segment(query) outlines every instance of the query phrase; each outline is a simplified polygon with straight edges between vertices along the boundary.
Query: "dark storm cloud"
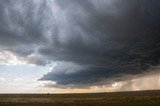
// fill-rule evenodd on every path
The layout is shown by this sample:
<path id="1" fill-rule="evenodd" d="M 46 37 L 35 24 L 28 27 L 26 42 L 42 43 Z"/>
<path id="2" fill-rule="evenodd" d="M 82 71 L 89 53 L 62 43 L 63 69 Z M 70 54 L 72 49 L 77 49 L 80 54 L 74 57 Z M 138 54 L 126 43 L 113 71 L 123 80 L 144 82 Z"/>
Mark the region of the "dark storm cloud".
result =
<path id="1" fill-rule="evenodd" d="M 61 63 L 60 65 L 55 67 L 54 70 L 45 75 L 44 76 L 44 77 L 39 80 L 46 80 L 56 81 L 56 84 L 60 87 L 65 87 L 63 86 L 70 87 L 89 87 L 91 85 L 95 84 L 99 85 L 101 84 L 100 80 L 101 81 L 107 78 L 112 76 L 114 72 L 116 74 L 121 74 L 121 72 L 120 71 L 116 71 L 109 68 L 103 67 L 96 67 L 92 66 L 92 67 L 77 65 L 73 63 Z M 56 85 L 50 85 L 52 87 Z"/>
<path id="2" fill-rule="evenodd" d="M 48 1 L 40 0 L 30 0 L 26 1 L 20 0 L 13 1 L 9 0 L 1 0 L 0 3 L 0 43 L 1 51 L 6 50 L 10 51 L 21 57 L 27 58 L 28 63 L 33 63 L 39 65 L 46 65 L 49 61 L 54 62 L 58 61 L 61 63 L 56 67 L 65 67 L 63 68 L 56 68 L 52 71 L 42 77 L 40 80 L 47 80 L 56 81 L 57 85 L 88 86 L 97 84 L 102 81 L 120 75 L 133 74 L 133 75 L 145 72 L 147 70 L 152 66 L 160 65 L 160 34 L 159 30 L 160 26 L 160 2 L 157 0 L 134 0 L 130 1 L 126 0 L 84 0 L 86 1 L 78 0 L 57 0 L 53 1 L 49 0 Z M 70 62 L 74 64 L 70 65 L 69 66 Z"/>
<path id="3" fill-rule="evenodd" d="M 0 3 L 0 12 L 1 10 L 0 17 L 0 50 L 3 51 L 10 51 L 18 56 L 22 57 L 25 61 L 26 59 L 28 63 L 31 63 L 39 65 L 45 65 L 47 60 L 44 60 L 43 56 L 39 56 L 38 52 L 37 54 L 37 49 L 40 47 L 49 43 L 48 30 L 55 27 L 54 23 L 50 24 L 51 23 L 47 21 L 54 21 L 54 17 L 50 16 L 51 8 L 46 4 L 48 3 L 41 0 L 27 0 L 29 1 L 22 0 L 18 0 L 14 1 L 10 0 L 1 0 Z M 53 27 L 49 28 L 51 24 Z M 32 56 L 35 55 L 37 56 Z M 41 57 L 43 58 L 38 58 Z"/>

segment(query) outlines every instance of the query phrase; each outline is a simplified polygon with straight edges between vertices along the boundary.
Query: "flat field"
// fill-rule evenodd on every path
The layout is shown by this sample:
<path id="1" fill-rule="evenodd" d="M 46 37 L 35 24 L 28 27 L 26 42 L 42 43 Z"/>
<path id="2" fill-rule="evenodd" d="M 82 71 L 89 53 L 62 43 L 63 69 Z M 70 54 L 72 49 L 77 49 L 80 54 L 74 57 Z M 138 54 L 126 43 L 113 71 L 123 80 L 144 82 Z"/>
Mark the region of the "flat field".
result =
<path id="1" fill-rule="evenodd" d="M 78 94 L 48 94 L 50 95 L 44 94 L 0 94 L 0 106 L 160 106 L 160 91 L 156 90 L 157 91 L 145 91 L 129 92 L 125 92 L 107 93 L 96 93 Z"/>

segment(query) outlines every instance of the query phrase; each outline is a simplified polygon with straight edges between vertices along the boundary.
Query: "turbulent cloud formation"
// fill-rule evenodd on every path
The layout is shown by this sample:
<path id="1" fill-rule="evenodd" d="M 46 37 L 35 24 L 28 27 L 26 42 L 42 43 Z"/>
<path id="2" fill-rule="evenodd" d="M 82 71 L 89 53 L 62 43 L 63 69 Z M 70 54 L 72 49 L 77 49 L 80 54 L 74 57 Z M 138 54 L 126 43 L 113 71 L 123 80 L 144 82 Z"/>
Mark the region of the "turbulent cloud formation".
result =
<path id="1" fill-rule="evenodd" d="M 26 0 L 0 0 L 0 51 L 8 51 L 19 57 L 23 58 L 27 63 L 39 65 L 44 65 L 58 61 L 59 63 L 52 71 L 40 78 L 40 80 L 48 80 L 56 82 L 57 86 L 85 87 L 88 86 L 97 85 L 105 83 L 108 79 L 129 74 L 134 75 L 146 72 L 151 66 L 156 66 L 160 64 L 160 34 L 159 30 L 160 26 L 160 0 L 136 0 L 132 1 L 126 0 L 83 0 Z"/>

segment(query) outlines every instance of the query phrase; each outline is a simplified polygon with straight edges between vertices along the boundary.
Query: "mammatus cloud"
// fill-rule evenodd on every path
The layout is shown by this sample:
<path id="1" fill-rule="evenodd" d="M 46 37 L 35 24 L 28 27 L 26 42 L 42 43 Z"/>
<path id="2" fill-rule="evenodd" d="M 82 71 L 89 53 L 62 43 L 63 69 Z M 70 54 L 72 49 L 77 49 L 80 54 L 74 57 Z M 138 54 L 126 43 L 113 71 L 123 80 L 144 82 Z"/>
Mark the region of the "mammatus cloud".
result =
<path id="1" fill-rule="evenodd" d="M 40 0 L 17 0 L 13 1 L 9 0 L 0 0 L 0 52 L 9 51 L 27 63 L 38 65 L 44 65 L 58 61 L 59 63 L 52 71 L 43 76 L 40 80 L 46 80 L 55 81 L 58 86 L 83 87 L 105 84 L 101 82 L 112 81 L 113 78 L 128 75 L 135 75 L 146 72 L 150 67 L 159 65 L 160 61 L 160 31 L 159 33 L 160 23 L 159 19 L 160 17 L 160 2 L 157 0 L 152 1 L 148 0 L 136 0 L 132 1 L 124 0 L 87 0 L 83 1 L 79 0 L 46 0 L 48 1 Z"/>

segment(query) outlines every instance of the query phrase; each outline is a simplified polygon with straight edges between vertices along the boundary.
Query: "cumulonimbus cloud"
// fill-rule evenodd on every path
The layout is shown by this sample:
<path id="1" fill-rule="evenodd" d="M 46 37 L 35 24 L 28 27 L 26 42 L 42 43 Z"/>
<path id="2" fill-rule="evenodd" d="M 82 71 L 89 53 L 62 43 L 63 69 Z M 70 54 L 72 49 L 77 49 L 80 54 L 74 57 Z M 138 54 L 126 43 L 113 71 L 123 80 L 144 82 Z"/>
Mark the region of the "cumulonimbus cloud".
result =
<path id="1" fill-rule="evenodd" d="M 14 0 L 16 1 L 8 0 L 0 0 L 0 51 L 9 51 L 13 53 L 17 56 L 22 57 L 27 60 L 28 63 L 33 63 L 37 65 L 44 65 L 52 62 L 59 61 L 61 65 L 56 67 L 66 67 L 64 68 L 57 68 L 40 78 L 42 80 L 49 80 L 57 82 L 60 85 L 82 85 L 84 86 L 93 85 L 103 80 L 121 75 L 131 74 L 133 75 L 145 72 L 147 70 L 152 66 L 159 65 L 160 61 L 160 31 L 159 33 L 160 23 L 159 19 L 160 17 L 160 2 L 157 0 L 152 1 L 148 0 L 136 0 L 132 1 L 124 0 L 87 0 L 83 1 L 79 0 L 50 0 L 46 1 L 42 0 Z"/>

